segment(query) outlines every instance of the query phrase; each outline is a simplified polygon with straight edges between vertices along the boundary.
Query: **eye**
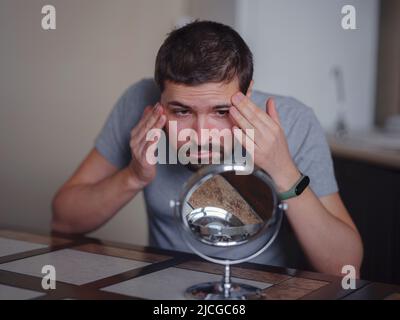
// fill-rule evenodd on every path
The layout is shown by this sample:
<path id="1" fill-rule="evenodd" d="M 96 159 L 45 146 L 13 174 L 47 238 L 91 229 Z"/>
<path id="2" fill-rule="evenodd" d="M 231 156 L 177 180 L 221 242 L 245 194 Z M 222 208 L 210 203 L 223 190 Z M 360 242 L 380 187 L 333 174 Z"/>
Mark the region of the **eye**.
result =
<path id="1" fill-rule="evenodd" d="M 224 109 L 220 110 L 218 110 L 216 111 L 217 115 L 223 117 L 228 115 L 229 111 L 227 108 L 226 110 Z"/>
<path id="2" fill-rule="evenodd" d="M 190 111 L 186 109 L 177 109 L 173 110 L 173 113 L 178 116 L 185 116 L 190 114 Z"/>

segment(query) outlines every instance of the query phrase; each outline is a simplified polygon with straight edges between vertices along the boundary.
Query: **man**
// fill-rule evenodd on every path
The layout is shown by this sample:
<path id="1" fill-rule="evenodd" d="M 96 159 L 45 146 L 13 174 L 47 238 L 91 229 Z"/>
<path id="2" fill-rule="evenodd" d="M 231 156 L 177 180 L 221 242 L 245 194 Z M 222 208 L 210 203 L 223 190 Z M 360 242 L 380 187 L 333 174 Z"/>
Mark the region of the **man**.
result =
<path id="1" fill-rule="evenodd" d="M 148 132 L 153 129 L 168 129 L 168 122 L 176 121 L 176 132 L 189 128 L 197 132 L 204 129 L 254 130 L 254 163 L 271 176 L 280 192 L 290 190 L 303 174 L 310 176 L 310 184 L 301 194 L 286 201 L 290 208 L 286 211 L 285 224 L 273 246 L 257 258 L 256 262 L 286 266 L 299 267 L 301 252 L 295 245 L 299 244 L 313 269 L 321 272 L 340 275 L 343 265 L 353 265 L 358 273 L 362 259 L 362 243 L 358 232 L 338 193 L 330 152 L 323 131 L 311 109 L 291 98 L 268 95 L 260 92 L 251 93 L 253 70 L 252 54 L 242 38 L 227 25 L 204 21 L 192 23 L 170 33 L 158 52 L 155 69 L 155 80 L 145 79 L 135 84 L 124 93 L 117 103 L 96 140 L 95 146 L 74 174 L 60 189 L 53 200 L 53 230 L 69 233 L 86 233 L 98 228 L 111 218 L 140 191 L 144 191 L 149 220 L 150 244 L 168 249 L 187 250 L 179 235 L 169 204 L 192 173 L 193 168 L 180 164 L 150 164 L 146 157 L 147 151 L 154 143 L 146 139 Z M 209 153 L 202 151 L 199 143 L 199 151 L 194 157 L 210 157 Z M 179 142 L 175 147 L 179 149 L 183 142 Z"/>

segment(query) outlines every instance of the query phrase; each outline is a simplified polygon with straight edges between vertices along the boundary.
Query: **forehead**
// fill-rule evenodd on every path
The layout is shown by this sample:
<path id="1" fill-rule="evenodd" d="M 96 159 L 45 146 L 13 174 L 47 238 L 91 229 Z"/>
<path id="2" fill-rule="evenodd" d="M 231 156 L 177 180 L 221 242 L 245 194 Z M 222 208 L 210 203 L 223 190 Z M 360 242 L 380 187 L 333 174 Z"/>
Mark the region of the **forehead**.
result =
<path id="1" fill-rule="evenodd" d="M 234 80 L 228 83 L 209 83 L 193 86 L 184 85 L 166 81 L 164 90 L 161 96 L 162 103 L 167 104 L 171 101 L 178 101 L 186 105 L 195 107 L 196 106 L 206 106 L 224 104 L 230 103 L 232 95 L 239 91 L 239 84 L 236 77 Z"/>

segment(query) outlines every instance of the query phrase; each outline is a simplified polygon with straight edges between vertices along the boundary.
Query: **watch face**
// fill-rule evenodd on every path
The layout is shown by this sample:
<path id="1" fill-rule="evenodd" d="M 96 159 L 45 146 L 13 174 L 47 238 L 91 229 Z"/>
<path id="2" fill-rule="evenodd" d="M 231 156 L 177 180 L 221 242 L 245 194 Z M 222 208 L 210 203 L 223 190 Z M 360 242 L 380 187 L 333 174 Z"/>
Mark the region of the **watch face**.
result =
<path id="1" fill-rule="evenodd" d="M 309 184 L 310 180 L 308 176 L 304 176 L 303 178 L 296 187 L 295 190 L 296 195 L 300 195 Z"/>

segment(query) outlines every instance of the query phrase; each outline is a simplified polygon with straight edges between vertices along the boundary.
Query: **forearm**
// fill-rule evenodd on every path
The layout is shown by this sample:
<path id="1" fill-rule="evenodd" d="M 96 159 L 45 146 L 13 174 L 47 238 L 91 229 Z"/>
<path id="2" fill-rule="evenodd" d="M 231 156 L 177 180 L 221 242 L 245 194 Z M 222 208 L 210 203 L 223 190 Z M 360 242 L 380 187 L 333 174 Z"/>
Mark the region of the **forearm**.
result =
<path id="1" fill-rule="evenodd" d="M 333 205 L 324 203 L 313 193 L 309 186 L 301 195 L 288 201 L 289 207 L 287 211 L 287 216 L 301 245 L 313 266 L 321 272 L 340 275 L 343 265 L 353 265 L 358 272 L 362 257 L 362 245 L 360 237 L 345 208 L 341 208 L 341 199 L 334 200 Z M 292 157 L 281 121 L 273 98 L 269 98 L 266 103 L 266 113 L 256 106 L 249 97 L 239 92 L 232 96 L 232 106 L 228 111 L 234 123 L 243 130 L 242 135 L 249 128 L 253 129 L 253 138 L 247 136 L 248 140 L 255 142 L 247 144 L 242 142 L 242 144 L 250 154 L 255 164 L 269 174 L 275 183 L 278 192 L 287 192 L 300 177 L 300 173 Z M 321 152 L 326 152 L 321 149 L 315 149 Z M 320 130 L 316 134 L 324 134 Z"/>
<path id="2" fill-rule="evenodd" d="M 354 266 L 358 274 L 362 259 L 363 252 L 361 239 L 358 232 L 329 212 L 309 187 L 298 197 L 287 200 L 288 206 L 286 214 L 291 225 L 304 251 L 312 265 L 317 271 L 332 274 L 340 275 L 343 265 L 350 265 Z"/>
<path id="3" fill-rule="evenodd" d="M 124 169 L 94 184 L 82 184 L 70 186 L 59 191 L 55 197 L 52 204 L 53 214 L 52 229 L 59 232 L 70 233 L 86 233 L 96 229 L 110 219 L 142 189 L 135 181 L 128 169 Z"/>

